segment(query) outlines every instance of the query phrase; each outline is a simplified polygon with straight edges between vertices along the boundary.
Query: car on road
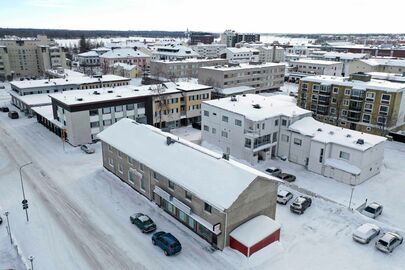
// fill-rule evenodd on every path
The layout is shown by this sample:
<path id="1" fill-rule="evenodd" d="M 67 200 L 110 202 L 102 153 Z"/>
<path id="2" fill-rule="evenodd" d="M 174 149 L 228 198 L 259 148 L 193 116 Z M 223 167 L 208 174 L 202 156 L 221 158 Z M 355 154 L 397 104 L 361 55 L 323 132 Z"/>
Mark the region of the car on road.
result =
<path id="1" fill-rule="evenodd" d="M 9 111 L 8 113 L 8 117 L 12 119 L 18 119 L 19 117 L 19 116 L 18 112 L 14 111 Z"/>
<path id="2" fill-rule="evenodd" d="M 365 223 L 359 227 L 353 232 L 352 237 L 354 240 L 358 242 L 363 244 L 367 244 L 379 234 L 381 230 L 379 227 L 373 224 L 369 223 Z"/>
<path id="3" fill-rule="evenodd" d="M 294 182 L 296 179 L 297 178 L 293 175 L 285 173 L 282 173 L 277 176 L 277 177 L 282 180 L 288 182 Z"/>
<path id="4" fill-rule="evenodd" d="M 276 167 L 270 167 L 265 170 L 265 171 L 271 175 L 277 177 L 282 173 L 282 170 Z"/>
<path id="5" fill-rule="evenodd" d="M 9 112 L 9 108 L 7 107 L 2 107 L 1 106 L 0 111 L 5 112 Z"/>
<path id="6" fill-rule="evenodd" d="M 361 213 L 366 216 L 374 219 L 378 216 L 382 214 L 383 208 L 383 207 L 381 204 L 374 202 L 364 208 Z"/>
<path id="7" fill-rule="evenodd" d="M 85 145 L 81 145 L 80 148 L 81 150 L 87 154 L 93 154 L 95 151 L 95 149 L 89 146 Z"/>
<path id="8" fill-rule="evenodd" d="M 290 211 L 294 213 L 301 214 L 303 214 L 306 210 L 306 209 L 310 207 L 312 203 L 312 199 L 308 197 L 304 196 L 300 196 L 296 198 L 290 206 Z"/>
<path id="9" fill-rule="evenodd" d="M 153 245 L 157 245 L 158 246 L 163 250 L 165 255 L 168 256 L 174 255 L 178 253 L 182 250 L 182 247 L 179 241 L 172 234 L 161 231 L 154 233 L 152 237 L 152 241 Z"/>
<path id="10" fill-rule="evenodd" d="M 136 225 L 143 233 L 148 233 L 152 232 L 156 230 L 156 225 L 152 219 L 148 216 L 142 213 L 137 213 L 129 217 L 132 224 Z"/>
<path id="11" fill-rule="evenodd" d="M 396 248 L 403 243 L 403 237 L 397 233 L 393 232 L 386 232 L 382 237 L 378 239 L 379 240 L 375 243 L 375 247 L 379 250 L 386 253 L 391 253 Z"/>
<path id="12" fill-rule="evenodd" d="M 277 203 L 279 203 L 285 205 L 293 198 L 293 194 L 291 192 L 284 190 L 278 190 L 277 195 Z"/>

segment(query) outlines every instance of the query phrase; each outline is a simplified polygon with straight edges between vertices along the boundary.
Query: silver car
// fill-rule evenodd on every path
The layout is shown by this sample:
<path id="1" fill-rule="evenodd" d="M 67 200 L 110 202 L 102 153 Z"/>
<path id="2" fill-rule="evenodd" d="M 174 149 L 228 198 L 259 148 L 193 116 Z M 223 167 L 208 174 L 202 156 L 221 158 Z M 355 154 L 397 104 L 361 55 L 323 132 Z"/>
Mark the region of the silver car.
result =
<path id="1" fill-rule="evenodd" d="M 95 151 L 95 149 L 89 146 L 85 145 L 81 145 L 81 150 L 87 154 L 93 154 Z"/>
<path id="2" fill-rule="evenodd" d="M 358 242 L 363 244 L 367 244 L 378 235 L 379 235 L 380 231 L 380 228 L 377 226 L 373 224 L 369 223 L 365 223 L 356 229 L 352 235 L 353 239 Z"/>
<path id="3" fill-rule="evenodd" d="M 404 238 L 397 233 L 391 232 L 387 232 L 375 243 L 375 247 L 381 251 L 386 253 L 390 253 L 397 247 L 402 244 Z"/>
<path id="4" fill-rule="evenodd" d="M 277 203 L 279 203 L 285 205 L 293 198 L 293 194 L 291 192 L 284 190 L 279 190 L 277 193 Z"/>
<path id="5" fill-rule="evenodd" d="M 366 208 L 362 210 L 362 214 L 369 217 L 374 219 L 378 216 L 382 214 L 383 208 L 383 207 L 381 204 L 374 202 L 370 204 L 369 204 Z"/>

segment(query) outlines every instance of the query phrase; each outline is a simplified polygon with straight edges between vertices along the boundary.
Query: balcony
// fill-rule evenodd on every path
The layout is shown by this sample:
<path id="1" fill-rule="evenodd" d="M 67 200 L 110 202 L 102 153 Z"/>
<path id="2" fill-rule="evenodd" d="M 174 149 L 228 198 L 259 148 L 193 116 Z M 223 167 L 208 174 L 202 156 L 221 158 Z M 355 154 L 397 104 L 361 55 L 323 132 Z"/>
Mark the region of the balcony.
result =
<path id="1" fill-rule="evenodd" d="M 364 100 L 364 95 L 351 95 L 350 98 L 351 100 L 355 100 L 362 101 Z"/>
<path id="2" fill-rule="evenodd" d="M 359 122 L 361 117 L 361 112 L 349 112 L 347 116 L 347 120 L 355 122 Z"/>

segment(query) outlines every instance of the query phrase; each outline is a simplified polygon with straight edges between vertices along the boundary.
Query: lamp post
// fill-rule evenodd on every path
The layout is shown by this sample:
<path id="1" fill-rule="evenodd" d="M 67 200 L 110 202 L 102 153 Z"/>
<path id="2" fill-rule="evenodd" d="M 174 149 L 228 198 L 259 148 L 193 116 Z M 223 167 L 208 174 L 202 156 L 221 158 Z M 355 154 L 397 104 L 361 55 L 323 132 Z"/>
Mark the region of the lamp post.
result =
<path id="1" fill-rule="evenodd" d="M 5 214 L 7 222 L 7 231 L 9 235 L 10 239 L 10 243 L 13 244 L 13 242 L 12 238 L 10 225 L 8 216 L 9 214 L 9 212 L 7 211 L 3 214 Z"/>
<path id="2" fill-rule="evenodd" d="M 32 255 L 28 257 L 28 259 L 30 262 L 31 266 L 31 270 L 34 270 L 33 264 L 34 256 L 33 257 Z"/>
<path id="3" fill-rule="evenodd" d="M 20 176 L 21 185 L 23 196 L 23 209 L 25 210 L 26 214 L 26 218 L 27 222 L 29 222 L 28 211 L 28 203 L 25 196 L 25 192 L 24 187 L 22 175 L 22 170 L 24 167 L 29 165 L 33 163 L 31 162 L 24 164 L 19 168 Z"/>

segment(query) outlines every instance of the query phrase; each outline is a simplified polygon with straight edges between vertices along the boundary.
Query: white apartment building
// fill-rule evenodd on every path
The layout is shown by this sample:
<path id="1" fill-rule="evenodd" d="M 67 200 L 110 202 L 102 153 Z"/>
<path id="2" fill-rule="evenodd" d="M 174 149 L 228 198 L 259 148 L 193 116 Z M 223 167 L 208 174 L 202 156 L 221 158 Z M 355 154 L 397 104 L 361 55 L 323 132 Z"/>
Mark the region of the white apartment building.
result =
<path id="1" fill-rule="evenodd" d="M 343 71 L 343 63 L 334 61 L 316 60 L 312 59 L 308 59 L 304 58 L 306 59 L 301 59 L 289 62 L 288 75 L 289 79 L 295 80 L 299 80 L 299 79 L 307 76 L 316 75 L 324 75 L 337 76 L 341 76 Z"/>
<path id="2" fill-rule="evenodd" d="M 367 59 L 369 56 L 369 54 L 363 53 L 354 53 L 336 52 L 332 52 L 316 51 L 319 52 L 315 55 L 313 54 L 312 53 L 310 57 L 314 59 L 330 61 L 339 62 L 343 63 L 343 70 L 342 75 L 344 76 L 348 76 L 354 72 L 351 69 L 351 64 L 361 59 Z"/>
<path id="3" fill-rule="evenodd" d="M 226 48 L 226 44 L 213 43 L 211 44 L 199 44 L 192 46 L 192 48 L 195 52 L 199 54 L 200 57 L 205 58 L 219 58 L 221 54 L 222 51 Z"/>
<path id="4" fill-rule="evenodd" d="M 92 50 L 87 52 L 81 53 L 77 55 L 77 59 L 79 63 L 79 70 L 87 74 L 92 74 L 95 72 L 99 72 L 100 70 L 100 60 L 99 53 L 96 53 L 98 52 Z"/>
<path id="5" fill-rule="evenodd" d="M 292 97 L 278 95 L 269 97 L 253 94 L 247 94 L 234 97 L 230 97 L 203 102 L 202 107 L 202 139 L 203 141 L 221 148 L 223 152 L 242 159 L 246 160 L 252 164 L 262 160 L 267 160 L 278 155 L 278 143 L 280 139 L 280 135 L 282 131 L 286 132 L 290 124 L 304 117 L 311 116 L 311 112 L 307 110 L 299 108 L 291 101 Z"/>
<path id="6" fill-rule="evenodd" d="M 271 63 L 266 63 L 264 64 L 236 64 L 238 65 L 231 64 L 223 66 L 205 67 L 200 68 L 198 75 L 199 83 L 212 86 L 220 89 L 241 86 L 248 86 L 256 88 L 256 92 L 270 91 L 279 89 L 284 84 L 285 68 L 285 64 Z"/>
<path id="7" fill-rule="evenodd" d="M 221 51 L 221 58 L 227 59 L 229 62 L 238 63 L 240 63 L 259 62 L 259 50 L 252 48 L 243 47 L 241 48 L 230 47 Z"/>
<path id="8" fill-rule="evenodd" d="M 199 56 L 199 54 L 191 49 L 192 48 L 181 45 L 170 44 L 166 44 L 166 45 L 157 46 L 152 48 L 153 49 L 152 54 L 152 60 L 181 60 L 200 57 Z"/>
<path id="9" fill-rule="evenodd" d="M 278 144 L 278 155 L 287 157 L 290 161 L 304 166 L 311 171 L 350 185 L 356 185 L 361 183 L 380 172 L 381 167 L 383 164 L 385 138 L 378 136 L 338 127 L 317 121 L 311 117 L 306 117 L 291 124 L 287 130 L 282 130 L 280 134 L 280 140 Z"/>
<path id="10" fill-rule="evenodd" d="M 240 43 L 241 48 L 242 47 L 251 48 L 257 49 L 259 52 L 259 62 L 263 63 L 270 62 L 278 63 L 286 61 L 285 60 L 285 49 L 282 47 L 277 46 L 269 44 L 257 43 Z"/>

